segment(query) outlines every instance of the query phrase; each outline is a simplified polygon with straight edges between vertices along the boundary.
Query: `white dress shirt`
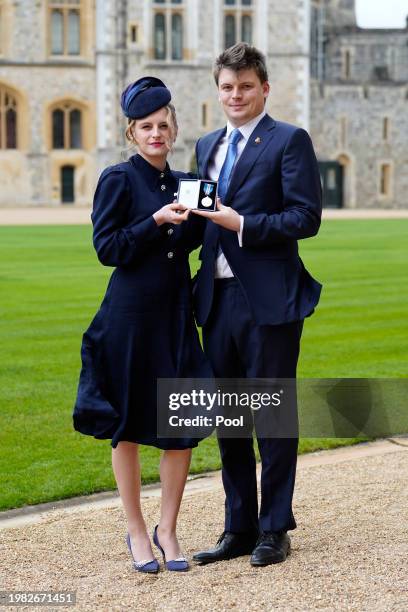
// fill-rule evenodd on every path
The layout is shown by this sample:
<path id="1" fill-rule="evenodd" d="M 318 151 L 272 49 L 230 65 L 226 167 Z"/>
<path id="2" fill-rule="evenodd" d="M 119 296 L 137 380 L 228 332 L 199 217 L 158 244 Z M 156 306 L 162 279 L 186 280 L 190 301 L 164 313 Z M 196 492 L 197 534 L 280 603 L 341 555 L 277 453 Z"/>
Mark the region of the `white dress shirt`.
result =
<path id="1" fill-rule="evenodd" d="M 209 163 L 207 174 L 209 179 L 217 181 L 227 153 L 229 135 L 236 128 L 228 122 L 226 134 L 220 141 Z M 238 128 L 242 135 L 242 137 L 238 143 L 237 148 L 237 155 L 235 160 L 234 167 L 238 161 L 252 133 L 258 124 L 267 112 L 263 109 L 262 113 Z M 215 268 L 215 278 L 230 278 L 234 276 L 230 267 L 222 251 L 220 250 L 217 257 Z M 241 214 L 240 219 L 240 229 L 238 236 L 239 245 L 242 246 L 242 235 L 244 223 L 244 218 Z"/>

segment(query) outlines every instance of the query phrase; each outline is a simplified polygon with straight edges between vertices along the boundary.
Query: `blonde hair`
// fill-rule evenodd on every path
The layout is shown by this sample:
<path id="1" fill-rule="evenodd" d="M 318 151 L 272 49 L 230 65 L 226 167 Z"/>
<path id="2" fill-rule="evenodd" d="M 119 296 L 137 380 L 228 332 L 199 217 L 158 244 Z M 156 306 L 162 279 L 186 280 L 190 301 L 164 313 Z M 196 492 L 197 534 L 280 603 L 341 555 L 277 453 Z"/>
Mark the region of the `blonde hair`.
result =
<path id="1" fill-rule="evenodd" d="M 178 126 L 175 108 L 173 104 L 169 103 L 164 107 L 167 111 L 167 121 L 169 126 L 170 136 L 166 144 L 170 152 L 172 152 L 174 144 L 176 140 L 178 131 Z M 137 142 L 134 137 L 133 128 L 140 119 L 128 119 L 128 125 L 125 132 L 126 139 L 128 140 L 131 145 L 137 146 Z"/>

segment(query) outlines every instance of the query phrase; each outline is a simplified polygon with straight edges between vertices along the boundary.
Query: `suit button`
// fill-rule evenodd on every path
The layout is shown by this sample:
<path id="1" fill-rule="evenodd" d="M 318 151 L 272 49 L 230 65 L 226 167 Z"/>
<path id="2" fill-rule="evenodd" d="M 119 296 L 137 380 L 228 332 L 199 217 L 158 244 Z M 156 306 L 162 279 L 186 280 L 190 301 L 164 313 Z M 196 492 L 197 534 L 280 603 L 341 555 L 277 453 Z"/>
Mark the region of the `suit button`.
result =
<path id="1" fill-rule="evenodd" d="M 161 172 L 160 174 L 160 178 L 164 178 L 165 176 L 164 172 Z"/>
<path id="2" fill-rule="evenodd" d="M 171 228 L 167 230 L 167 234 L 170 236 L 172 235 L 174 230 Z"/>
<path id="3" fill-rule="evenodd" d="M 167 253 L 167 257 L 170 259 L 173 258 L 174 254 L 171 250 L 170 252 Z"/>
<path id="4" fill-rule="evenodd" d="M 161 185 L 161 190 L 164 191 L 166 190 L 166 186 L 165 185 Z"/>

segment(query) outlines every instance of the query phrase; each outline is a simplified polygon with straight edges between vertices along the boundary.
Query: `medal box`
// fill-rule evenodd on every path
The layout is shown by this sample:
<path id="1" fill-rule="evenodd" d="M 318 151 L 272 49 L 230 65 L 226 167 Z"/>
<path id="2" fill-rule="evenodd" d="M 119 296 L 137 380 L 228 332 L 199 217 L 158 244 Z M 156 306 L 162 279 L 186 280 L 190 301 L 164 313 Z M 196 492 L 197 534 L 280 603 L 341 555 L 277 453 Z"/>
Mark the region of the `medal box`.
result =
<path id="1" fill-rule="evenodd" d="M 216 203 L 217 183 L 216 181 L 195 179 L 179 179 L 179 183 L 177 195 L 177 201 L 188 208 L 198 209 L 212 211 L 216 211 Z"/>

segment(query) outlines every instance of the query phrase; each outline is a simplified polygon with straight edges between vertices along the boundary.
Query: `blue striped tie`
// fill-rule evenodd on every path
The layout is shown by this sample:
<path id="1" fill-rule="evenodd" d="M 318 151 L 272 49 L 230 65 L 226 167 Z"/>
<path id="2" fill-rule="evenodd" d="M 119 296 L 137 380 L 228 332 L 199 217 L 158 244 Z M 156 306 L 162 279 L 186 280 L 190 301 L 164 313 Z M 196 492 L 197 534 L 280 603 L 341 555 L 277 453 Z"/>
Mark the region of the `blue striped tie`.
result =
<path id="1" fill-rule="evenodd" d="M 237 155 L 238 151 L 238 142 L 242 139 L 242 134 L 237 127 L 230 133 L 228 141 L 229 142 L 226 155 L 218 180 L 218 197 L 223 200 L 227 191 Z"/>

